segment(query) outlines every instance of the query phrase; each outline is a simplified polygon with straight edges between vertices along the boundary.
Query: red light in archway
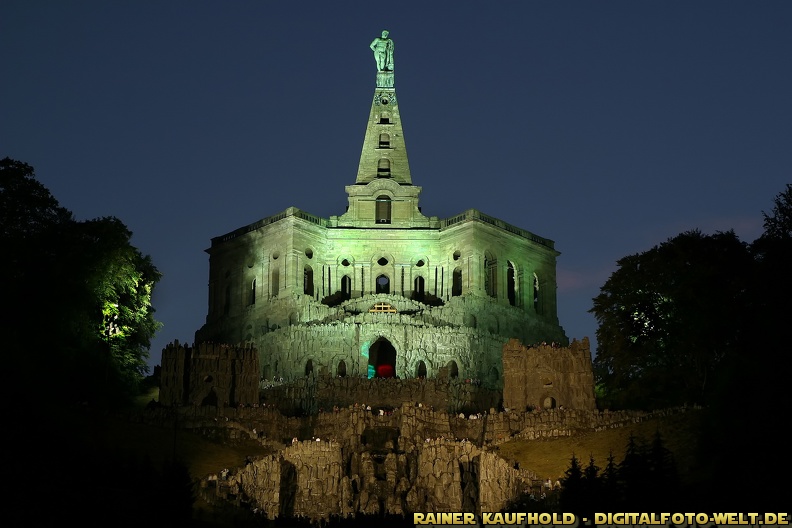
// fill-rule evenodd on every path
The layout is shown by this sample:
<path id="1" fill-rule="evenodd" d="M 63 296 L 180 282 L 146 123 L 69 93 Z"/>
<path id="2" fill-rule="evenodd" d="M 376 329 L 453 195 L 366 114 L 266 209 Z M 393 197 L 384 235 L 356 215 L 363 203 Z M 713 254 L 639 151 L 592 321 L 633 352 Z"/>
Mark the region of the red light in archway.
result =
<path id="1" fill-rule="evenodd" d="M 382 364 L 377 366 L 376 373 L 377 377 L 385 378 L 389 378 L 394 377 L 395 374 L 393 366 L 388 364 Z"/>

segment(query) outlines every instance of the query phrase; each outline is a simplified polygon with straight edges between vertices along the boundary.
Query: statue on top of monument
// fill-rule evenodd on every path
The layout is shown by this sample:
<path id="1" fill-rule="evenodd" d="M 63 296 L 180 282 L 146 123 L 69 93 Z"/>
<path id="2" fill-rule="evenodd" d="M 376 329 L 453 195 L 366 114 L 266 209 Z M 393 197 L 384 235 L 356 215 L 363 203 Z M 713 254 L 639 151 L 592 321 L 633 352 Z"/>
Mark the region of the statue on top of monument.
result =
<path id="1" fill-rule="evenodd" d="M 394 44 L 392 40 L 388 37 L 389 33 L 386 29 L 382 31 L 382 36 L 374 39 L 369 47 L 373 50 L 378 71 L 383 72 L 390 72 L 394 70 L 394 62 L 393 58 Z"/>

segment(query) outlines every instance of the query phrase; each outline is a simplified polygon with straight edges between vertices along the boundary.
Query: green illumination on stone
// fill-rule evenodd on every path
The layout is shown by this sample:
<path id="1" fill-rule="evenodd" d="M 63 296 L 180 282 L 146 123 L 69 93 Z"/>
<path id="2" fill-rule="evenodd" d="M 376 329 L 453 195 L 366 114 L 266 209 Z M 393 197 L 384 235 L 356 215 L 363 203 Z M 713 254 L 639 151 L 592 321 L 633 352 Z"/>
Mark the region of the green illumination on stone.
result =
<path id="1" fill-rule="evenodd" d="M 369 357 L 369 350 L 371 343 L 370 341 L 365 341 L 361 346 L 361 356 L 368 359 Z"/>

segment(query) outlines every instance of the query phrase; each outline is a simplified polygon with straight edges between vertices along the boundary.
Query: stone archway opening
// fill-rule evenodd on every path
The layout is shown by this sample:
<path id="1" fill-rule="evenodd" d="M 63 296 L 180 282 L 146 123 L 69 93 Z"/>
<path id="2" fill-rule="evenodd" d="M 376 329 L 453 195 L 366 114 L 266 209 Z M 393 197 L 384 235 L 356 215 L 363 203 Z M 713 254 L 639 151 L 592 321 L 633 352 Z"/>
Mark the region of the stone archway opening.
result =
<path id="1" fill-rule="evenodd" d="M 384 337 L 380 337 L 373 343 L 369 349 L 369 365 L 368 363 L 369 378 L 375 377 L 378 378 L 393 378 L 397 376 L 396 369 L 396 351 L 392 344 Z"/>
<path id="2" fill-rule="evenodd" d="M 427 374 L 427 369 L 426 364 L 423 360 L 419 360 L 419 361 L 416 367 L 416 377 L 419 378 L 426 378 Z"/>
<path id="3" fill-rule="evenodd" d="M 451 379 L 458 378 L 459 374 L 459 370 L 457 362 L 454 360 L 450 360 L 446 366 L 448 373 L 448 377 Z"/>
<path id="4" fill-rule="evenodd" d="M 556 399 L 550 396 L 547 396 L 543 401 L 543 408 L 546 409 L 551 410 L 549 409 L 554 409 L 558 406 L 557 405 Z"/>
<path id="5" fill-rule="evenodd" d="M 312 359 L 308 359 L 305 365 L 304 373 L 306 377 L 311 376 L 314 372 L 314 367 Z"/>
<path id="6" fill-rule="evenodd" d="M 390 293 L 390 280 L 387 275 L 381 274 L 376 279 L 376 293 L 386 293 L 384 294 Z"/>

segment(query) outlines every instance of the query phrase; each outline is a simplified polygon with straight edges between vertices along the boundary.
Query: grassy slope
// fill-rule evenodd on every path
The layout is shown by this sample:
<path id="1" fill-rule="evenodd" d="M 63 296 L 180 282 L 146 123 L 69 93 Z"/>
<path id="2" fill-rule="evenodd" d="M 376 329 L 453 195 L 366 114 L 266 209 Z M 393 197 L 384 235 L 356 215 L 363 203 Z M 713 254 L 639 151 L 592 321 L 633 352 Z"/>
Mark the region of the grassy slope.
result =
<path id="1" fill-rule="evenodd" d="M 612 450 L 616 464 L 621 461 L 630 435 L 650 442 L 656 431 L 660 432 L 666 446 L 674 455 L 683 482 L 693 484 L 699 480 L 701 469 L 696 462 L 697 432 L 702 411 L 690 411 L 686 413 L 657 418 L 617 428 L 585 433 L 574 437 L 565 437 L 546 440 L 513 440 L 500 445 L 498 449 L 499 454 L 510 462 L 519 462 L 521 468 L 532 470 L 542 479 L 552 478 L 555 482 L 569 466 L 570 458 L 574 452 L 584 467 L 589 464 L 589 456 L 593 455 L 596 465 L 603 469 Z M 156 464 L 173 457 L 175 440 L 175 454 L 185 463 L 193 477 L 200 478 L 223 469 L 243 465 L 246 455 L 254 456 L 267 454 L 268 450 L 253 441 L 238 445 L 223 445 L 189 432 L 115 421 L 111 421 L 106 429 L 107 439 L 119 448 L 144 453 Z M 151 399 L 152 395 L 147 395 L 140 400 L 141 405 Z"/>
<path id="2" fill-rule="evenodd" d="M 562 476 L 570 464 L 570 460 L 573 454 L 579 459 L 581 465 L 585 467 L 589 462 L 589 457 L 593 456 L 596 465 L 601 468 L 605 467 L 610 451 L 618 464 L 622 459 L 631 434 L 650 443 L 655 433 L 659 431 L 666 447 L 673 453 L 683 483 L 693 484 L 701 479 L 701 469 L 696 461 L 697 429 L 701 411 L 690 411 L 686 413 L 657 418 L 619 428 L 587 433 L 572 437 L 565 437 L 546 440 L 515 440 L 499 445 L 499 454 L 511 462 L 519 462 L 521 468 L 532 470 L 543 480 L 550 478 L 554 481 Z"/>

